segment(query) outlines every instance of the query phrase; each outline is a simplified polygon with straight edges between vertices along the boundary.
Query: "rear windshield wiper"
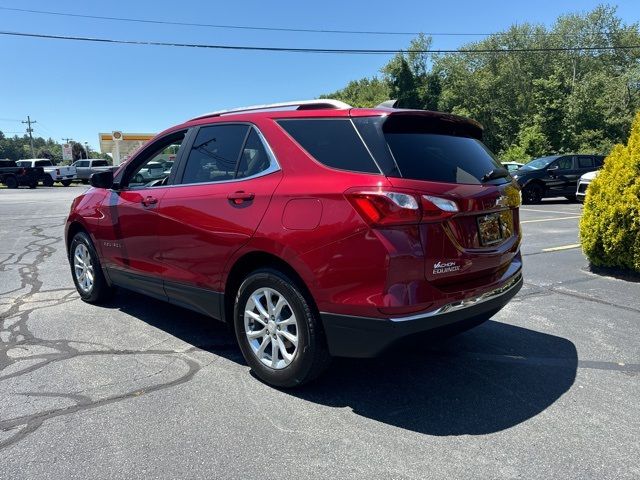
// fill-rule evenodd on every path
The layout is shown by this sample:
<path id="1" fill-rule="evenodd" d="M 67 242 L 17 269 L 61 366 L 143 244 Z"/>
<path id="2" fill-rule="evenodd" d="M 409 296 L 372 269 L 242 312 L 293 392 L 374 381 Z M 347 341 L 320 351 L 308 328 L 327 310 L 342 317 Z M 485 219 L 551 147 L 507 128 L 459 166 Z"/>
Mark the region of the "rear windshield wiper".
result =
<path id="1" fill-rule="evenodd" d="M 509 173 L 507 169 L 503 168 L 496 168 L 487 173 L 481 178 L 481 182 L 485 182 L 496 179 L 501 178 L 505 178 L 509 176 Z"/>

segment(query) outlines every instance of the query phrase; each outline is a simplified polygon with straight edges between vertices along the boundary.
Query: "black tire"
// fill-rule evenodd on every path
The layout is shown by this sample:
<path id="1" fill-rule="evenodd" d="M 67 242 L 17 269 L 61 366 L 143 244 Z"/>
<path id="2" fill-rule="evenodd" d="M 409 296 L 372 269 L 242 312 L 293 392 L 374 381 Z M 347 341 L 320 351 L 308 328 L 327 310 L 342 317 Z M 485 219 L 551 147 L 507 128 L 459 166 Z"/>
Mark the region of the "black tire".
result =
<path id="1" fill-rule="evenodd" d="M 13 189 L 18 188 L 19 184 L 15 176 L 9 176 L 4 178 L 4 183 L 8 189 Z"/>
<path id="2" fill-rule="evenodd" d="M 542 199 L 544 194 L 544 190 L 542 186 L 536 183 L 526 185 L 522 191 L 522 198 L 524 204 L 536 204 L 540 203 Z"/>
<path id="3" fill-rule="evenodd" d="M 37 181 L 33 181 L 29 184 L 29 188 L 32 189 L 38 188 L 37 187 L 38 182 Z"/>
<path id="4" fill-rule="evenodd" d="M 43 179 L 43 185 L 47 187 L 53 187 L 54 185 L 54 181 L 52 177 L 48 176 L 44 178 Z"/>
<path id="5" fill-rule="evenodd" d="M 116 289 L 109 285 L 104 276 L 99 259 L 92 242 L 89 236 L 84 232 L 78 232 L 72 239 L 69 250 L 69 261 L 75 286 L 82 300 L 89 303 L 96 304 L 103 303 L 111 299 Z M 91 263 L 93 267 L 93 283 L 92 288 L 88 291 L 81 288 L 74 266 L 74 255 L 79 244 L 83 244 L 87 249 L 91 259 Z"/>
<path id="6" fill-rule="evenodd" d="M 564 197 L 566 198 L 566 199 L 572 202 L 576 202 L 578 201 L 576 195 L 569 195 Z"/>
<path id="7" fill-rule="evenodd" d="M 313 380 L 327 368 L 331 359 L 328 350 L 320 318 L 314 305 L 297 283 L 279 270 L 268 268 L 263 268 L 255 271 L 248 275 L 239 287 L 235 300 L 234 311 L 234 327 L 237 340 L 245 359 L 256 376 L 267 384 L 277 387 L 295 387 Z M 293 359 L 288 365 L 280 369 L 275 369 L 263 364 L 253 351 L 245 333 L 244 312 L 250 296 L 260 287 L 266 287 L 274 290 L 284 297 L 290 306 L 297 322 L 296 333 L 298 340 L 297 350 Z"/>
<path id="8" fill-rule="evenodd" d="M 61 184 L 65 187 L 69 187 L 71 185 L 72 181 L 73 180 L 64 180 L 60 182 L 62 183 Z"/>

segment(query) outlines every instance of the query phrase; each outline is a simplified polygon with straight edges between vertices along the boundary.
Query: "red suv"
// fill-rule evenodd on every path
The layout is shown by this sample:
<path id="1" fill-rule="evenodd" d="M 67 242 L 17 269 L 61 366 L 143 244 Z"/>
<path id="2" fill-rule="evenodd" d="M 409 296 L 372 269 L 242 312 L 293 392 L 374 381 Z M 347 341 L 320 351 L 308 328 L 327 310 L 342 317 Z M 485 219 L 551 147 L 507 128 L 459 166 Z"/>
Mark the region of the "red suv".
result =
<path id="1" fill-rule="evenodd" d="M 108 171 L 92 175 L 92 189 L 74 200 L 66 226 L 66 240 L 73 278 L 82 299 L 93 304 L 107 300 L 116 285 L 185 307 L 232 324 L 245 359 L 258 377 L 270 384 L 283 387 L 299 385 L 319 375 L 332 356 L 371 357 L 403 339 L 424 332 L 453 333 L 475 326 L 496 314 L 522 287 L 518 187 L 481 141 L 482 127 L 472 120 L 437 112 L 388 108 L 358 109 L 334 100 L 315 100 L 216 112 L 201 116 L 162 132 L 114 172 Z M 138 173 L 149 165 L 176 157 L 165 177 L 145 182 Z"/>

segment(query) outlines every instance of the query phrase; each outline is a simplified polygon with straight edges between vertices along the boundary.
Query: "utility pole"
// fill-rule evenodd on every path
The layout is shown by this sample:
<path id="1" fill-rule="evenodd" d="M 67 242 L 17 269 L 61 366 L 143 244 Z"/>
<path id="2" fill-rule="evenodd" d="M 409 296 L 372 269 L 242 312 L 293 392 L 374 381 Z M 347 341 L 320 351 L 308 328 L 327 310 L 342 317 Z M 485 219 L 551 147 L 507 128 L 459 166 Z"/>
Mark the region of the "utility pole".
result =
<path id="1" fill-rule="evenodd" d="M 35 120 L 30 120 L 30 116 L 28 116 L 26 121 L 22 121 L 21 123 L 29 125 L 28 126 L 27 131 L 29 135 L 30 139 L 31 157 L 35 158 L 34 148 L 33 143 L 33 139 L 32 135 L 33 129 L 30 125 L 37 123 Z"/>

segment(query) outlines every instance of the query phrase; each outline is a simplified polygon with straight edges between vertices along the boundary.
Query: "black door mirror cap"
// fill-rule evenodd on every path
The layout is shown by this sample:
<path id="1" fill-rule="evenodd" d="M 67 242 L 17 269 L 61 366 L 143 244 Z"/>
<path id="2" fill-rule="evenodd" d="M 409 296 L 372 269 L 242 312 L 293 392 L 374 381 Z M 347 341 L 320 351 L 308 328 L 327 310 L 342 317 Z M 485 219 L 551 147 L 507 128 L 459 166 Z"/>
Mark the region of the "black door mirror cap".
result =
<path id="1" fill-rule="evenodd" d="M 113 172 L 109 170 L 109 171 L 100 172 L 92 174 L 90 179 L 90 183 L 92 187 L 99 188 L 108 189 L 114 187 L 113 176 Z"/>

